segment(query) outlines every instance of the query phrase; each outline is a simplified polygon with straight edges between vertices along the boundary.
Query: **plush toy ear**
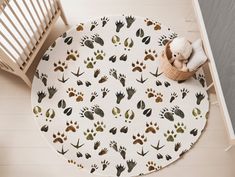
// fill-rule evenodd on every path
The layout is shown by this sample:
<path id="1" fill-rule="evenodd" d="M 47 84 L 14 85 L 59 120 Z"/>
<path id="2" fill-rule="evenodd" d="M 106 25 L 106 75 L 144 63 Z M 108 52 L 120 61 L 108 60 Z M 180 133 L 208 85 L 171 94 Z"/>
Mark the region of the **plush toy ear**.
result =
<path id="1" fill-rule="evenodd" d="M 202 42 L 201 39 L 196 40 L 192 45 L 193 49 L 193 52 L 188 63 L 187 64 L 188 69 L 191 71 L 195 70 L 199 67 L 206 62 L 207 58 L 207 57 L 204 51 L 202 46 Z"/>
<path id="2" fill-rule="evenodd" d="M 170 61 L 172 58 L 172 53 L 170 49 L 170 47 L 171 46 L 167 45 L 166 52 L 167 57 Z"/>

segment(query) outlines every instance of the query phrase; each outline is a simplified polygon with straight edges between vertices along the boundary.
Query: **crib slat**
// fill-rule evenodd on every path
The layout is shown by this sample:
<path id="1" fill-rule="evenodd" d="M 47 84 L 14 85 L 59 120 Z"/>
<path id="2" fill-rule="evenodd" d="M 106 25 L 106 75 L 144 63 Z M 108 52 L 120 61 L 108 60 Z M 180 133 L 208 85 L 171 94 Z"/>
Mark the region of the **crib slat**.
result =
<path id="1" fill-rule="evenodd" d="M 45 32 L 45 27 L 38 13 L 38 12 L 35 7 L 34 2 L 33 4 L 32 0 L 30 0 L 30 2 L 34 10 L 34 12 L 35 12 L 37 17 L 40 22 L 41 28 L 43 31 L 44 34 Z"/>
<path id="2" fill-rule="evenodd" d="M 54 18 L 54 15 L 56 11 L 54 7 L 52 6 L 51 1 L 52 0 L 47 0 L 49 1 L 50 9 L 50 10 L 52 14 L 52 18 Z"/>
<path id="3" fill-rule="evenodd" d="M 5 50 L 7 54 L 11 56 L 11 57 L 16 63 L 17 60 L 9 50 L 3 45 L 2 44 L 1 42 L 0 45 L 2 48 L 3 49 Z"/>
<path id="4" fill-rule="evenodd" d="M 9 3 L 5 4 L 8 6 L 14 16 L 17 20 L 18 22 L 21 26 L 26 34 L 30 40 L 30 42 L 32 45 L 33 47 L 34 45 L 34 43 L 33 43 L 30 35 L 25 27 L 22 23 L 18 16 L 13 9 Z"/>
<path id="5" fill-rule="evenodd" d="M 49 23 L 51 23 L 52 15 L 48 8 L 46 3 L 45 0 L 43 0 L 43 3 L 47 12 L 48 17 L 49 19 Z"/>
<path id="6" fill-rule="evenodd" d="M 22 55 L 12 43 L 0 30 L 0 33 L 3 37 L 11 46 L 20 57 L 21 61 L 24 63 L 26 62 L 22 59 Z M 15 61 L 20 67 L 21 65 L 17 59 Z"/>
<path id="7" fill-rule="evenodd" d="M 41 37 L 41 33 L 43 32 L 38 26 L 34 17 L 32 14 L 32 13 L 27 4 L 25 1 L 26 0 L 22 0 L 26 8 L 30 15 L 31 19 L 32 19 L 35 26 L 36 26 L 38 35 Z"/>
<path id="8" fill-rule="evenodd" d="M 34 40 L 37 41 L 36 36 L 36 34 L 28 20 L 28 19 L 23 12 L 21 8 L 16 0 L 14 0 L 15 3 L 18 9 L 25 20 L 27 24 L 30 28 L 33 34 Z"/>
<path id="9" fill-rule="evenodd" d="M 4 9 L 2 12 L 10 23 L 11 23 L 11 26 L 12 24 L 14 28 L 23 40 L 25 43 L 26 44 L 28 45 L 28 43 L 25 38 L 16 26 L 15 24 L 11 19 L 5 12 Z M 2 7 L 0 7 L 0 10 L 2 10 Z"/>
<path id="10" fill-rule="evenodd" d="M 25 49 L 16 37 L 7 26 L 2 20 L 1 18 L 0 21 L 0 22 L 8 32 L 9 34 L 10 32 L 10 34 L 20 47 L 23 51 L 26 56 L 28 57 L 31 50 L 32 49 L 28 48 L 28 51 Z"/>
<path id="11" fill-rule="evenodd" d="M 48 27 L 49 22 L 43 10 L 39 1 L 37 0 L 36 1 L 38 5 L 42 15 L 43 15 L 44 19 L 45 19 L 46 27 Z"/>
<path id="12" fill-rule="evenodd" d="M 56 12 L 58 12 L 58 8 L 57 1 L 55 0 L 53 0 L 55 9 L 56 9 Z"/>

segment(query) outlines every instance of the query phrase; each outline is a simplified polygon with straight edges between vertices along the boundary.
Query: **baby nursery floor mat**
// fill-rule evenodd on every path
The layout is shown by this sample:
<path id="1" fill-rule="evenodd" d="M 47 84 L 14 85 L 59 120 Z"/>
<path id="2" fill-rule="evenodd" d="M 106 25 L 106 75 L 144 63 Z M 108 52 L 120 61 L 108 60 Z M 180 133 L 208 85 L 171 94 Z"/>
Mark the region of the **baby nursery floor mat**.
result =
<path id="1" fill-rule="evenodd" d="M 111 16 L 98 19 L 79 25 L 65 33 L 55 41 L 42 58 L 34 78 L 32 92 L 32 105 L 33 113 L 41 131 L 55 150 L 71 164 L 78 168 L 82 168 L 94 174 L 105 176 L 137 176 L 159 170 L 183 156 L 194 144 L 200 136 L 207 122 L 206 116 L 209 109 L 208 96 L 205 87 L 205 78 L 202 70 L 198 71 L 195 77 L 181 83 L 168 79 L 159 71 L 159 58 L 166 43 L 177 36 L 170 28 L 163 26 L 160 22 L 133 16 Z"/>

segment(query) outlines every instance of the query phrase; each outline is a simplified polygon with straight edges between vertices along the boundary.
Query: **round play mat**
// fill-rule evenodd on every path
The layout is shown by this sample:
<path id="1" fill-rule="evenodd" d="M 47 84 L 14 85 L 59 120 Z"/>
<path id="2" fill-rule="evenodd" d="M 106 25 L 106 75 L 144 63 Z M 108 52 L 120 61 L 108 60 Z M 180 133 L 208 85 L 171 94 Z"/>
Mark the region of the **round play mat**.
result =
<path id="1" fill-rule="evenodd" d="M 78 168 L 83 168 L 91 173 L 106 176 L 136 176 L 156 171 L 170 164 L 184 155 L 194 144 L 200 136 L 207 122 L 206 116 L 209 109 L 208 96 L 205 88 L 206 84 L 203 72 L 199 70 L 193 78 L 181 83 L 168 79 L 159 70 L 159 58 L 164 47 L 168 40 L 175 38 L 177 34 L 157 21 L 133 16 L 111 16 L 98 19 L 79 25 L 65 33 L 52 44 L 42 58 L 35 75 L 32 90 L 32 105 L 33 113 L 41 131 L 55 150 L 71 164 Z"/>

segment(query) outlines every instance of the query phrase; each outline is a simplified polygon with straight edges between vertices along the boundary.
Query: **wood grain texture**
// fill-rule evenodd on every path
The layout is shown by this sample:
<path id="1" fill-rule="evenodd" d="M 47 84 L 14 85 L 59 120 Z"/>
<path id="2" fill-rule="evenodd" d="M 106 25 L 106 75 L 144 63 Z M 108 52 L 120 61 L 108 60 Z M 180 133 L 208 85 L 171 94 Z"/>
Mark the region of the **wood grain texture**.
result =
<path id="1" fill-rule="evenodd" d="M 30 89 L 21 80 L 10 74 L 0 70 L 0 177 L 66 177 L 76 177 L 80 176 L 85 177 L 91 177 L 95 176 L 88 173 L 83 170 L 79 170 L 70 165 L 53 150 L 42 136 L 37 127 L 32 115 L 30 101 Z M 182 0 L 178 1 L 172 0 L 148 0 L 144 1 L 138 0 L 101 0 L 97 1 L 85 0 L 62 0 L 62 5 L 71 25 L 75 25 L 90 18 L 111 14 L 131 14 L 141 16 L 146 16 L 158 20 L 164 24 L 170 26 L 179 34 L 188 38 L 192 41 L 199 37 L 198 28 L 196 22 L 186 22 L 185 19 L 189 17 L 193 19 L 193 10 L 190 0 Z M 202 136 L 192 149 L 181 159 L 175 163 L 157 173 L 146 175 L 149 177 L 159 176 L 164 177 L 168 177 L 172 176 L 177 177 L 219 177 L 223 176 L 228 177 L 234 177 L 235 171 L 234 165 L 235 161 L 235 148 L 228 152 L 224 151 L 228 142 L 221 114 L 217 105 L 213 105 L 210 110 L 208 124 L 205 131 Z M 28 74 L 32 76 L 35 68 L 40 58 L 48 47 L 59 36 L 67 29 L 61 21 L 58 21 L 40 51 L 33 65 Z M 210 95 L 212 102 L 215 98 L 215 95 Z"/>
<path id="2" fill-rule="evenodd" d="M 234 92 L 235 83 L 235 35 L 234 31 L 235 27 L 235 1 L 233 0 L 222 1 L 218 0 L 209 0 L 207 1 L 199 0 L 199 2 L 204 20 L 210 42 L 214 57 L 219 76 L 223 92 L 227 106 L 234 129 L 235 129 L 235 111 L 234 107 L 235 103 L 235 90 Z"/>

